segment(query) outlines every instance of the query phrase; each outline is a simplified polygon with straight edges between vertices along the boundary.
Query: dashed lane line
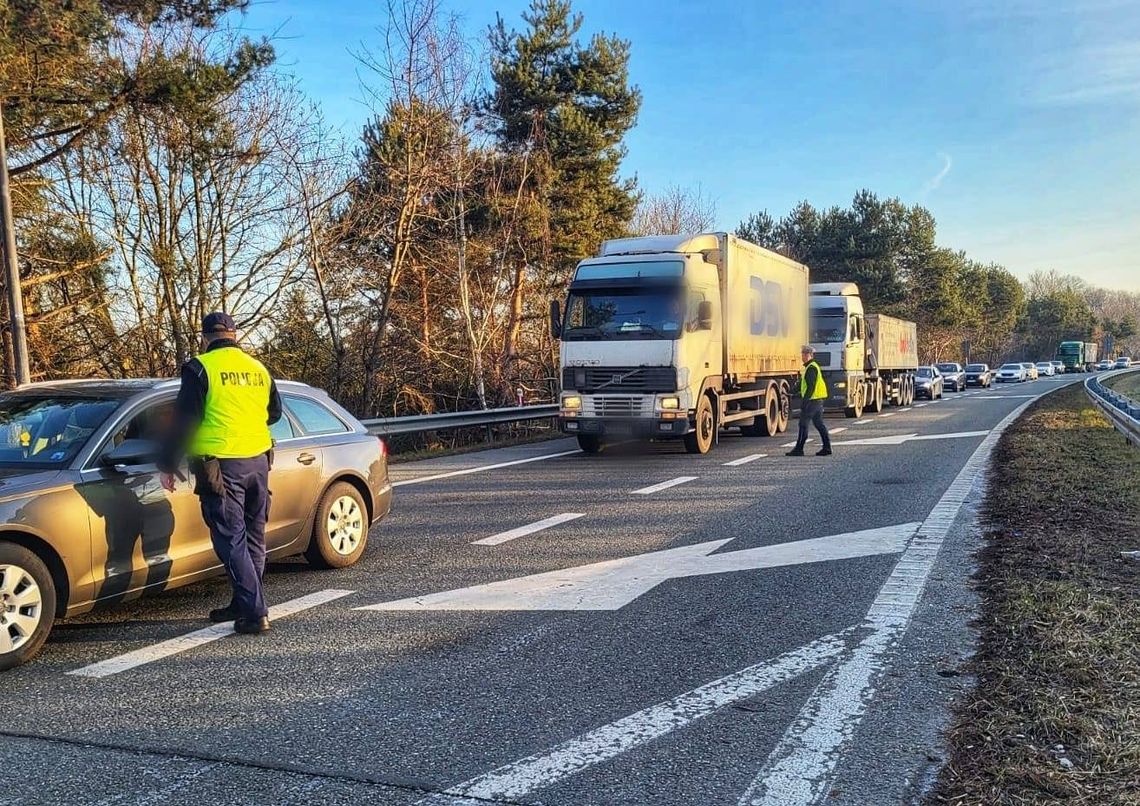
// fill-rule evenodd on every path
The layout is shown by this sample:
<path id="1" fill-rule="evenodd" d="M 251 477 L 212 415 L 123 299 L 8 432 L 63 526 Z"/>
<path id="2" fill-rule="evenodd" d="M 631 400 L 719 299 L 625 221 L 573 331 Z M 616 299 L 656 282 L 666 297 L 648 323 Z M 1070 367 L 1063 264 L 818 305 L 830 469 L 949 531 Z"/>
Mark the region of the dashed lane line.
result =
<path id="1" fill-rule="evenodd" d="M 548 454 L 505 462 L 436 474 L 393 482 L 393 487 L 424 483 L 449 478 L 461 476 L 546 460 L 580 454 L 580 449 L 550 454 Z"/>
<path id="2" fill-rule="evenodd" d="M 94 678 L 102 678 L 130 670 L 146 664 L 173 656 L 235 634 L 232 623 L 222 623 L 198 630 L 67 672 L 71 675 Z M 352 590 L 327 589 L 284 602 L 270 608 L 269 616 L 271 620 L 280 619 L 352 594 Z"/>
<path id="3" fill-rule="evenodd" d="M 631 494 L 636 495 L 649 495 L 683 484 L 696 480 L 699 477 L 691 476 L 682 476 L 632 491 Z"/>
<path id="4" fill-rule="evenodd" d="M 419 801 L 417 806 L 473 806 L 491 801 L 518 799 L 537 789 L 545 788 L 580 772 L 675 731 L 730 704 L 752 697 L 830 662 L 845 650 L 845 632 L 829 635 L 769 660 L 754 665 L 556 745 L 549 750 L 502 766 Z"/>
<path id="5" fill-rule="evenodd" d="M 491 546 L 503 543 L 583 517 L 586 513 L 563 513 L 530 524 L 506 531 L 478 540 L 472 541 L 471 545 L 482 545 Z"/>
<path id="6" fill-rule="evenodd" d="M 725 466 L 734 467 L 744 465 L 767 456 L 767 454 L 751 454 L 722 464 Z"/>

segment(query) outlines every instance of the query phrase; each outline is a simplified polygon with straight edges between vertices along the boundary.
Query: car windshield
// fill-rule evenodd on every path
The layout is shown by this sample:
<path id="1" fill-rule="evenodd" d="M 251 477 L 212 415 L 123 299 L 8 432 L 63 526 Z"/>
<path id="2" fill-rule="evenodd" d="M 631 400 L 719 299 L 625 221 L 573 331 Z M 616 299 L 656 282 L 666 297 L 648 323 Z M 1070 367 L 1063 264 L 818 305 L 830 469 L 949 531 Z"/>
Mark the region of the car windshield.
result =
<path id="1" fill-rule="evenodd" d="M 983 364 L 971 364 L 967 366 L 967 372 L 983 372 L 987 367 Z"/>
<path id="2" fill-rule="evenodd" d="M 1049 368 L 1053 365 L 1052 364 L 1048 362 L 1040 362 L 1036 365 L 1040 368 Z"/>
<path id="3" fill-rule="evenodd" d="M 1022 364 L 1014 364 L 1006 364 L 1002 366 L 1002 370 L 1018 370 L 1023 369 Z"/>
<path id="4" fill-rule="evenodd" d="M 945 372 L 955 372 L 959 371 L 959 365 L 952 363 L 944 363 L 942 364 L 938 364 L 937 367 L 940 371 Z"/>
<path id="5" fill-rule="evenodd" d="M 62 467 L 72 460 L 90 437 L 119 406 L 121 401 L 116 399 L 46 394 L 42 395 L 14 394 L 0 396 L 0 467 L 15 468 Z"/>
<path id="6" fill-rule="evenodd" d="M 680 335 L 685 319 L 684 301 L 678 288 L 664 288 L 653 291 L 608 289 L 574 291 L 569 295 L 562 338 L 569 340 L 623 339 L 674 339 Z"/>
<path id="7" fill-rule="evenodd" d="M 928 367 L 919 367 L 917 370 L 917 376 L 923 378 L 932 377 L 932 370 Z"/>

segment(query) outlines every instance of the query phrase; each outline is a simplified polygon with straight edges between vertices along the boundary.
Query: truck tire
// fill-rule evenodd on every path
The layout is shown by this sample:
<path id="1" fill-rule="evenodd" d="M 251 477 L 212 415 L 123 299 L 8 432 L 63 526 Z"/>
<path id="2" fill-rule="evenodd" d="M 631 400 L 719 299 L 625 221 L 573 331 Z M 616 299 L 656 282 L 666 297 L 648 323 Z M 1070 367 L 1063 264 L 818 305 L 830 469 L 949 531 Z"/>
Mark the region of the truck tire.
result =
<path id="1" fill-rule="evenodd" d="M 695 415 L 695 427 L 693 432 L 685 435 L 684 440 L 685 448 L 688 453 L 701 454 L 708 453 L 712 446 L 715 438 L 716 421 L 712 401 L 708 395 L 702 395 L 698 402 Z"/>
<path id="2" fill-rule="evenodd" d="M 857 419 L 862 417 L 864 406 L 864 392 L 865 386 L 860 385 L 855 395 L 854 405 L 846 407 L 844 410 L 845 416 L 850 419 Z"/>
<path id="3" fill-rule="evenodd" d="M 790 387 L 786 381 L 780 381 L 778 392 L 779 402 L 779 422 L 778 431 L 781 433 L 786 432 L 790 421 L 790 402 L 791 398 Z"/>
<path id="4" fill-rule="evenodd" d="M 578 434 L 577 439 L 580 449 L 584 454 L 593 455 L 601 453 L 604 448 L 604 443 L 599 436 L 588 434 Z"/>
<path id="5" fill-rule="evenodd" d="M 758 399 L 758 413 L 751 424 L 741 426 L 740 430 L 742 435 L 748 437 L 773 437 L 779 432 L 779 399 L 774 385 L 769 385 L 762 397 Z"/>
<path id="6" fill-rule="evenodd" d="M 870 407 L 871 411 L 877 414 L 882 412 L 884 405 L 884 396 L 883 385 L 881 381 L 876 381 L 874 385 L 874 392 Z"/>
<path id="7" fill-rule="evenodd" d="M 0 543 L 0 630 L 7 632 L 6 651 L 0 652 L 0 672 L 30 661 L 40 651 L 54 624 L 57 605 L 57 596 L 54 580 L 44 562 L 34 553 L 25 547 L 10 543 Z"/>

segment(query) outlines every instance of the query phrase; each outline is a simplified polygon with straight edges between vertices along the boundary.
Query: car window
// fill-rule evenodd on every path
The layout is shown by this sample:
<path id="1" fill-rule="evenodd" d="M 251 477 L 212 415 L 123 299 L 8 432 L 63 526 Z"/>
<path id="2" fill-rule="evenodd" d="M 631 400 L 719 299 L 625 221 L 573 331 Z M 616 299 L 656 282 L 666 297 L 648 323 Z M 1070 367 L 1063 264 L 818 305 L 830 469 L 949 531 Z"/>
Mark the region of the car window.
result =
<path id="1" fill-rule="evenodd" d="M 270 431 L 272 439 L 278 442 L 284 440 L 290 439 L 296 436 L 296 432 L 288 415 L 283 413 L 279 420 L 270 426 Z"/>
<path id="2" fill-rule="evenodd" d="M 91 436 L 121 404 L 119 400 L 61 396 L 11 395 L 0 397 L 0 466 L 12 467 L 61 466 L 72 460 Z"/>
<path id="3" fill-rule="evenodd" d="M 350 430 L 335 414 L 319 403 L 310 399 L 292 396 L 284 396 L 284 405 L 297 421 L 306 435 L 316 435 L 346 432 Z"/>
<path id="4" fill-rule="evenodd" d="M 104 444 L 99 451 L 98 456 L 108 453 L 127 439 L 144 439 L 158 443 L 166 437 L 173 423 L 175 404 L 173 399 L 166 399 L 149 405 L 134 415 L 113 434 Z"/>

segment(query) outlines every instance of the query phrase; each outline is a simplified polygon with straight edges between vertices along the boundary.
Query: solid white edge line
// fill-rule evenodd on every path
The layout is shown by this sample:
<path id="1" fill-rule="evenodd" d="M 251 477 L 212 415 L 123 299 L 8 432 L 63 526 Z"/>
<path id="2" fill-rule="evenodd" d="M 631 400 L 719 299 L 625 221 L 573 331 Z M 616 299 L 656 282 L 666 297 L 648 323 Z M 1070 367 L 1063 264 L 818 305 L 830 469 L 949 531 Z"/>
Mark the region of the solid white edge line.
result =
<path id="1" fill-rule="evenodd" d="M 672 732 L 733 703 L 751 697 L 830 662 L 846 650 L 845 631 L 824 637 L 770 659 L 746 668 L 558 744 L 546 751 L 507 764 L 418 801 L 417 806 L 453 806 L 519 798 L 534 790 L 546 787 Z"/>
<path id="2" fill-rule="evenodd" d="M 699 477 L 691 476 L 682 476 L 632 491 L 630 494 L 635 495 L 649 495 L 678 485 L 687 483 L 695 480 Z"/>
<path id="3" fill-rule="evenodd" d="M 103 678 L 190 650 L 235 634 L 232 622 L 214 625 L 163 641 L 67 672 L 70 675 L 94 678 Z M 352 590 L 326 589 L 272 606 L 269 613 L 270 620 L 284 618 L 319 605 L 353 594 Z"/>
<path id="4" fill-rule="evenodd" d="M 767 454 L 751 454 L 722 464 L 724 466 L 734 467 L 743 465 L 762 458 L 766 458 Z"/>
<path id="5" fill-rule="evenodd" d="M 481 466 L 398 481 L 392 483 L 392 487 L 423 483 L 448 478 L 466 475 L 518 465 L 550 459 L 563 457 L 581 453 L 579 449 L 543 455 L 489 465 Z"/>
<path id="6" fill-rule="evenodd" d="M 472 541 L 470 545 L 482 545 L 493 546 L 574 520 L 583 517 L 586 513 L 563 513 L 536 522 L 503 532 L 478 540 Z"/>
<path id="7" fill-rule="evenodd" d="M 1031 403 L 1026 401 L 1005 417 L 990 431 L 963 466 L 916 533 L 867 612 L 862 626 L 870 632 L 842 662 L 831 668 L 813 692 L 739 800 L 737 806 L 813 806 L 826 798 L 839 757 L 851 739 L 875 692 L 877 681 L 888 665 L 885 657 L 904 635 L 920 599 L 943 542 L 977 482 L 982 479 L 991 453 L 1002 433 Z"/>

